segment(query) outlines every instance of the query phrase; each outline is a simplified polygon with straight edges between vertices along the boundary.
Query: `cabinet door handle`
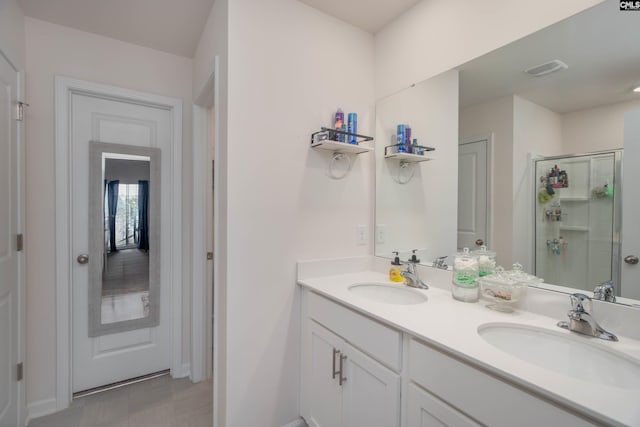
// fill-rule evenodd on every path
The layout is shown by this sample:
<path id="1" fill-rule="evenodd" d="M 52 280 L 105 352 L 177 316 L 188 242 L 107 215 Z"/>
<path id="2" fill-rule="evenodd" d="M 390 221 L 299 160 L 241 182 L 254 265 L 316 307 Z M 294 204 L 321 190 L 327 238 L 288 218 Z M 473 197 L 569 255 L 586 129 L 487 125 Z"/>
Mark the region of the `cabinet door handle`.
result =
<path id="1" fill-rule="evenodd" d="M 336 375 L 341 374 L 341 372 L 340 371 L 336 371 L 336 355 L 340 354 L 340 350 L 338 350 L 334 348 L 333 351 L 332 371 L 332 379 L 336 379 Z"/>
<path id="2" fill-rule="evenodd" d="M 347 358 L 347 356 L 345 355 L 340 355 L 339 372 L 340 376 L 339 377 L 339 384 L 341 387 L 345 381 L 346 383 L 347 378 L 343 374 L 343 370 L 344 366 L 343 363 Z"/>

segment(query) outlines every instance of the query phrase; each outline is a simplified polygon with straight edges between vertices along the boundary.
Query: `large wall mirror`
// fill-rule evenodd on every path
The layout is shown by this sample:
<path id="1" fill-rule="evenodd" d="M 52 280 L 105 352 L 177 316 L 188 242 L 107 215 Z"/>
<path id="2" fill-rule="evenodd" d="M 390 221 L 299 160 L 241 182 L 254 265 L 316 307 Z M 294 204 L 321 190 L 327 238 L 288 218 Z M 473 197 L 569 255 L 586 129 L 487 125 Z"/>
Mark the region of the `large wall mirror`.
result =
<path id="1" fill-rule="evenodd" d="M 160 149 L 139 147 L 91 141 L 90 145 L 89 222 L 90 258 L 99 261 L 90 263 L 89 280 L 89 336 L 96 336 L 136 329 L 157 326 L 159 319 L 160 279 L 159 275 L 160 241 Z"/>
<path id="2" fill-rule="evenodd" d="M 553 289 L 569 292 L 579 289 L 589 292 L 601 281 L 614 280 L 619 302 L 633 303 L 640 298 L 639 265 L 634 264 L 640 254 L 640 232 L 635 170 L 640 161 L 640 93 L 632 90 L 640 84 L 640 15 L 619 10 L 619 2 L 608 0 L 562 21 L 378 102 L 376 110 L 377 177 L 376 198 L 376 256 L 390 257 L 392 251 L 400 251 L 403 259 L 415 248 L 424 264 L 431 265 L 435 258 L 452 255 L 459 247 L 486 244 L 498 253 L 498 263 L 507 267 L 518 261 L 529 271 L 543 278 Z M 399 167 L 381 154 L 393 138 L 396 124 L 410 124 L 419 143 L 436 148 L 430 161 Z M 451 87 L 451 79 L 459 79 L 459 86 Z"/>

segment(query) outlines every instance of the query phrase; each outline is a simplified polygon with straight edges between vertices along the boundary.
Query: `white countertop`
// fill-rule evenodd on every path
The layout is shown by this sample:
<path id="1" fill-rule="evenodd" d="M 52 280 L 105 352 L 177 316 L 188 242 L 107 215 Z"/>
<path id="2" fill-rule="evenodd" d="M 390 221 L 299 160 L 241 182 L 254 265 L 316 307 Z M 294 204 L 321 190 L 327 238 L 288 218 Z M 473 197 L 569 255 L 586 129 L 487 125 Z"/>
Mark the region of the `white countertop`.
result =
<path id="1" fill-rule="evenodd" d="M 559 319 L 519 310 L 513 313 L 501 313 L 485 308 L 486 302 L 472 303 L 459 302 L 453 299 L 446 283 L 439 283 L 428 290 L 415 290 L 427 296 L 428 300 L 424 303 L 412 305 L 398 305 L 379 303 L 354 295 L 347 289 L 352 284 L 369 282 L 386 283 L 396 286 L 406 286 L 388 281 L 388 275 L 373 271 L 361 271 L 321 277 L 304 277 L 297 280 L 300 285 L 416 337 L 473 365 L 483 368 L 497 376 L 601 421 L 613 425 L 640 426 L 640 384 L 634 389 L 595 384 L 570 377 L 538 367 L 516 358 L 487 343 L 477 332 L 479 326 L 486 323 L 515 323 L 547 329 L 555 333 L 578 335 L 555 326 Z M 640 362 L 640 341 L 618 335 L 619 343 L 583 337 L 595 344 L 621 352 Z M 450 272 L 442 272 L 435 275 L 438 281 L 450 280 Z"/>

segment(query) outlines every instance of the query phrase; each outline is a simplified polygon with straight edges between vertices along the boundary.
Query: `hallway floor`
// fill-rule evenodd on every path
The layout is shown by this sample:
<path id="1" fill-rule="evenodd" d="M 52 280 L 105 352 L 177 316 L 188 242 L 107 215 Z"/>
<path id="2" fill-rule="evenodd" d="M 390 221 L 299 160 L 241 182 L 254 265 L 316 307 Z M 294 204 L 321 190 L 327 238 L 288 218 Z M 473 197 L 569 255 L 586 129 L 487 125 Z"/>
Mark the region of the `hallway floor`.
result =
<path id="1" fill-rule="evenodd" d="M 164 376 L 74 400 L 69 408 L 61 412 L 32 420 L 28 427 L 175 427 L 212 427 L 212 380 L 194 384 L 187 378 L 173 379 L 167 375 Z"/>

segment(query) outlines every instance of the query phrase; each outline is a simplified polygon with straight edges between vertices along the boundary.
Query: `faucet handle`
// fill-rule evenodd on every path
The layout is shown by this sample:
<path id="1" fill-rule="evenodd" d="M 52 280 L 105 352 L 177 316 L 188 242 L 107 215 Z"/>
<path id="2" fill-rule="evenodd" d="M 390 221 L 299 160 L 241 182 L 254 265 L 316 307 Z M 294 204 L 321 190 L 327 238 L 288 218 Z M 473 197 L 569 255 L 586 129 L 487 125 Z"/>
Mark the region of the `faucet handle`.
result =
<path id="1" fill-rule="evenodd" d="M 585 304 L 590 312 L 591 310 L 591 303 L 592 299 L 586 295 L 581 293 L 575 293 L 570 295 L 570 299 L 573 312 L 577 312 L 581 313 L 586 312 L 585 308 Z M 586 304 L 585 303 L 586 300 Z"/>
<path id="2" fill-rule="evenodd" d="M 615 287 L 613 281 L 609 280 L 602 283 L 598 285 L 594 288 L 594 299 L 596 299 L 611 302 L 616 302 L 615 291 Z"/>

